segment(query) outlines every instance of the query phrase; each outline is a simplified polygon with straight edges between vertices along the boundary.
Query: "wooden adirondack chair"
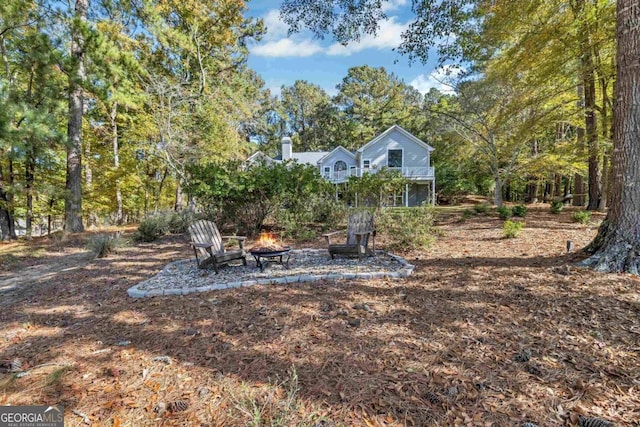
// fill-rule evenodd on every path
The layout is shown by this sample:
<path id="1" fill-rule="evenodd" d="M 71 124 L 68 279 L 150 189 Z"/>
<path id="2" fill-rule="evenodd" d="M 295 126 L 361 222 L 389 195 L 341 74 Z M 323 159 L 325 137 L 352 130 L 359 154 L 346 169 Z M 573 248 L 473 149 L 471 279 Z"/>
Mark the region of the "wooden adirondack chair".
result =
<path id="1" fill-rule="evenodd" d="M 246 256 L 244 249 L 244 242 L 247 237 L 239 236 L 221 236 L 215 223 L 207 220 L 197 220 L 190 225 L 188 229 L 191 239 L 191 244 L 193 248 L 199 268 L 203 268 L 212 265 L 217 275 L 220 265 L 221 265 L 237 259 L 242 259 L 244 267 L 247 265 Z M 223 240 L 237 239 L 239 248 L 238 250 L 226 250 Z"/>
<path id="2" fill-rule="evenodd" d="M 332 260 L 336 254 L 343 255 L 357 255 L 360 261 L 364 255 L 375 255 L 375 236 L 376 234 L 373 215 L 367 211 L 358 211 L 349 215 L 347 230 L 336 231 L 322 235 L 327 239 L 328 249 Z M 346 233 L 347 238 L 345 244 L 332 244 L 331 237 L 337 235 Z M 368 246 L 370 238 L 372 242 L 372 248 Z"/>

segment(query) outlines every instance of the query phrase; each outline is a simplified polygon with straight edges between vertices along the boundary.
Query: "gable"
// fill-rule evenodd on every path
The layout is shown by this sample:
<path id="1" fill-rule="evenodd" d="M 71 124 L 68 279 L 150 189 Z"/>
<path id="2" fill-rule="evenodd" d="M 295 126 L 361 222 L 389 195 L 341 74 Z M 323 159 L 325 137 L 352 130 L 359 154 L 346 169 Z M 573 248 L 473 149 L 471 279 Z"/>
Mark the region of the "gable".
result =
<path id="1" fill-rule="evenodd" d="M 348 165 L 355 165 L 356 161 L 356 155 L 341 146 L 339 146 L 318 160 L 318 164 L 322 164 L 326 165 L 328 164 L 332 164 L 339 160 L 345 161 Z"/>
<path id="2" fill-rule="evenodd" d="M 362 153 L 366 150 L 377 144 L 392 140 L 402 140 L 404 146 L 407 142 L 415 144 L 424 149 L 430 152 L 435 149 L 416 137 L 415 136 L 398 125 L 394 125 L 374 138 L 357 150 L 358 153 Z"/>

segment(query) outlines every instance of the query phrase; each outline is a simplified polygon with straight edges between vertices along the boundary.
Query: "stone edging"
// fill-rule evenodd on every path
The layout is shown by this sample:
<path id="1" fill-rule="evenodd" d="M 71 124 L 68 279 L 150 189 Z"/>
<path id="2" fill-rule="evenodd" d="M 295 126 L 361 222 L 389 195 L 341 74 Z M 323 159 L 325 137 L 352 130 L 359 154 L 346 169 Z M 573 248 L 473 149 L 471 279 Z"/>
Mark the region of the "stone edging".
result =
<path id="1" fill-rule="evenodd" d="M 401 264 L 402 268 L 398 271 L 390 272 L 337 273 L 310 275 L 305 274 L 261 279 L 255 279 L 243 281 L 231 282 L 195 287 L 143 290 L 138 288 L 139 285 L 135 285 L 127 290 L 128 295 L 133 298 L 140 298 L 158 296 L 183 295 L 192 293 L 235 288 L 266 284 L 284 284 L 308 282 L 314 282 L 322 280 L 337 280 L 341 279 L 352 280 L 374 279 L 387 278 L 403 278 L 407 277 L 413 273 L 415 266 L 406 261 L 404 258 L 397 255 L 379 250 L 377 253 L 386 255 L 394 259 Z"/>

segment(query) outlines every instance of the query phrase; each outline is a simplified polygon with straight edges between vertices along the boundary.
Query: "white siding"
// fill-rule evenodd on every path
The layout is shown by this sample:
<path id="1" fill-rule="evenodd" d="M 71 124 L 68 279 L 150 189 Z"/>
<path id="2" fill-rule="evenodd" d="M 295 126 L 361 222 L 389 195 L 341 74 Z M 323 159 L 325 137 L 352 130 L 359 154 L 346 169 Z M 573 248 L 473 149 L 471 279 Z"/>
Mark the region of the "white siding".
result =
<path id="1" fill-rule="evenodd" d="M 347 166 L 347 171 L 350 166 L 358 166 L 354 158 L 342 150 L 338 150 L 323 160 L 321 166 L 321 172 L 325 166 L 329 166 L 334 171 L 334 166 L 336 162 L 341 160 L 345 162 Z"/>
<path id="2" fill-rule="evenodd" d="M 379 141 L 366 148 L 361 154 L 360 159 L 370 159 L 372 163 L 372 168 L 374 164 L 378 169 L 387 166 L 387 149 L 403 149 L 403 167 L 426 167 L 430 166 L 429 151 L 408 138 L 399 131 L 394 130 Z"/>

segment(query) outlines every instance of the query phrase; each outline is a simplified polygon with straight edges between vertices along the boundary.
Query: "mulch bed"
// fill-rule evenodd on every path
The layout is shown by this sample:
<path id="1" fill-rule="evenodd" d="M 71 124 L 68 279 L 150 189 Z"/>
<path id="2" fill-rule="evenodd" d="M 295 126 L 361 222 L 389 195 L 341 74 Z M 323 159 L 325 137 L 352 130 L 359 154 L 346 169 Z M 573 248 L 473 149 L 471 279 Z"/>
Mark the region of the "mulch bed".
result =
<path id="1" fill-rule="evenodd" d="M 258 286 L 182 296 L 131 300 L 125 290 L 160 271 L 168 262 L 190 256 L 187 236 L 172 236 L 155 243 L 134 245 L 109 258 L 77 262 L 82 238 L 64 248 L 42 239 L 28 243 L 49 252 L 51 257 L 30 258 L 28 254 L 11 260 L 11 270 L 19 273 L 21 266 L 56 263 L 59 267 L 0 296 L 0 404 L 63 404 L 68 425 L 217 425 L 519 426 L 528 421 L 543 426 L 585 425 L 585 418 L 608 420 L 619 426 L 637 426 L 640 419 L 640 280 L 630 275 L 601 274 L 575 265 L 585 256 L 577 252 L 566 253 L 567 239 L 580 249 L 595 236 L 596 226 L 571 223 L 571 211 L 551 216 L 546 206 L 531 208 L 520 238 L 502 239 L 501 220 L 492 216 L 477 216 L 460 223 L 458 212 L 440 219 L 443 234 L 429 251 L 402 254 L 416 267 L 414 275 L 404 280 L 329 281 L 291 286 Z"/>

